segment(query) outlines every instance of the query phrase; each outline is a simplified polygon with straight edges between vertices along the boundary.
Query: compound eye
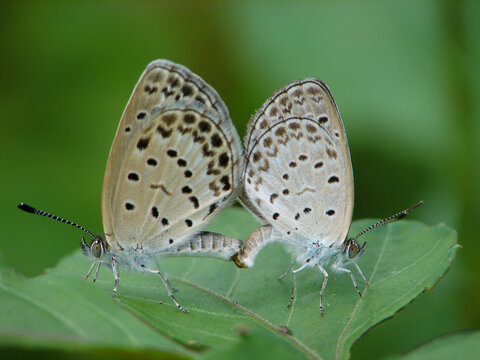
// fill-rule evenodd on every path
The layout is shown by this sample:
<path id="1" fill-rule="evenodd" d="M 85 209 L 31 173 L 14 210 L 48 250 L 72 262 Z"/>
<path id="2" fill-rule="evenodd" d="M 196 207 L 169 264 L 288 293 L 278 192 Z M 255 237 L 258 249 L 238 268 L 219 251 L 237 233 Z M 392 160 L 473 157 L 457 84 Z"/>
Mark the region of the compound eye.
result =
<path id="1" fill-rule="evenodd" d="M 96 258 L 100 258 L 102 255 L 103 250 L 101 244 L 97 242 L 95 242 L 91 247 L 91 251 L 92 255 Z"/>
<path id="2" fill-rule="evenodd" d="M 359 252 L 359 248 L 357 244 L 355 243 L 351 243 L 348 248 L 348 258 L 351 259 L 355 258 L 358 254 Z"/>

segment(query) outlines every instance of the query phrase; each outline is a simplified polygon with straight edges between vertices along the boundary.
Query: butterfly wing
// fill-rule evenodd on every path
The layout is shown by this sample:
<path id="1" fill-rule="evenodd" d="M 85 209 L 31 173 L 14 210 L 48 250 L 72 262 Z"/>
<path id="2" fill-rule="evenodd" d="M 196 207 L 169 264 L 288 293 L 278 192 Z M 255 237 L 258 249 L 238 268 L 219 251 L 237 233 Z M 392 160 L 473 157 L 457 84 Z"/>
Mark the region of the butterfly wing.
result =
<path id="1" fill-rule="evenodd" d="M 246 162 L 243 177 L 244 187 L 242 200 L 251 211 L 269 223 L 287 239 L 304 247 L 310 242 L 320 241 L 324 246 L 343 242 L 350 226 L 353 209 L 353 175 L 349 150 L 345 131 L 338 109 L 328 88 L 324 83 L 316 79 L 306 79 L 292 83 L 276 92 L 255 115 L 250 122 L 245 144 Z"/>
<path id="2" fill-rule="evenodd" d="M 183 242 L 197 232 L 210 220 L 233 198 L 239 181 L 239 168 L 241 149 L 240 141 L 229 116 L 228 110 L 216 91 L 199 77 L 186 68 L 166 60 L 157 60 L 148 65 L 136 86 L 121 119 L 111 150 L 104 179 L 102 198 L 102 213 L 106 238 L 110 245 L 119 249 L 142 247 L 147 252 L 156 253 Z"/>

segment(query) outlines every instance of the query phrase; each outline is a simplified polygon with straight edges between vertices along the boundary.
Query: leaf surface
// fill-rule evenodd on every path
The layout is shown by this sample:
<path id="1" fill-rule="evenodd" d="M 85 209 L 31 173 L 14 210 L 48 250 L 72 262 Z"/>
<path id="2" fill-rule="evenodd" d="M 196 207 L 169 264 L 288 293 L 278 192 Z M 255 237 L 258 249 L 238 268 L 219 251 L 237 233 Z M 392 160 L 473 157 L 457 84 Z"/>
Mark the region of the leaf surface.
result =
<path id="1" fill-rule="evenodd" d="M 79 251 L 67 257 L 55 268 L 36 278 L 26 279 L 19 276 L 2 261 L 0 275 L 0 344 L 12 346 L 37 346 L 56 349 L 67 349 L 73 346 L 86 351 L 104 348 L 126 351 L 148 352 L 150 357 L 190 358 L 212 348 L 229 355 L 242 353 L 240 344 L 252 342 L 251 337 L 265 338 L 265 344 L 277 343 L 285 358 L 294 356 L 321 359 L 347 359 L 354 342 L 371 327 L 390 317 L 425 290 L 430 290 L 446 272 L 454 259 L 457 246 L 455 231 L 444 225 L 429 227 L 414 221 L 404 220 L 368 233 L 364 238 L 369 242 L 358 264 L 369 281 L 369 286 L 363 290 L 363 299 L 358 296 L 348 275 L 331 272 L 324 299 L 325 316 L 321 317 L 318 310 L 319 292 L 323 278 L 316 269 L 306 269 L 297 274 L 297 296 L 292 308 L 286 308 L 291 293 L 291 283 L 289 275 L 280 281 L 276 278 L 291 264 L 291 257 L 280 244 L 272 244 L 261 252 L 253 269 L 237 269 L 233 264 L 214 259 L 186 257 L 161 258 L 160 263 L 175 288 L 177 299 L 191 314 L 181 314 L 170 300 L 159 278 L 154 275 L 122 271 L 118 295 L 112 299 L 113 277 L 110 270 L 103 267 L 96 284 L 80 280 L 91 264 Z M 225 210 L 209 229 L 243 239 L 258 225 L 245 210 L 237 208 Z M 351 233 L 356 233 L 374 221 L 366 220 L 353 223 Z M 358 285 L 363 289 L 362 279 L 356 274 Z"/>

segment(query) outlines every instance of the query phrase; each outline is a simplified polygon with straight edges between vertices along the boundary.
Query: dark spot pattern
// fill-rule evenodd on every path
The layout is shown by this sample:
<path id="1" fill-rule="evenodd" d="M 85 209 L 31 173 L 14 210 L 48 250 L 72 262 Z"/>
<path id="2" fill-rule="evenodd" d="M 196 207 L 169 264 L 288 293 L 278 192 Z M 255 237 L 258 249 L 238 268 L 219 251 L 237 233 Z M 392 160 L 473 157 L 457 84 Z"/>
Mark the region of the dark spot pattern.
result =
<path id="1" fill-rule="evenodd" d="M 326 152 L 327 152 L 328 157 L 331 159 L 335 159 L 337 158 L 337 154 L 334 149 L 327 148 Z"/>
<path id="2" fill-rule="evenodd" d="M 147 164 L 151 166 L 156 166 L 158 164 L 157 160 L 153 159 L 155 158 L 150 158 L 148 159 L 147 160 Z"/>
<path id="3" fill-rule="evenodd" d="M 300 216 L 300 215 L 298 212 L 295 216 L 295 220 L 299 220 Z"/>
<path id="4" fill-rule="evenodd" d="M 139 113 L 138 111 L 137 118 L 139 120 L 143 120 L 146 116 L 147 115 L 145 111 L 140 111 Z"/>
<path id="5" fill-rule="evenodd" d="M 215 155 L 215 152 L 211 150 L 210 149 L 208 145 L 209 144 L 204 144 L 202 148 L 204 158 L 205 157 L 210 157 Z"/>
<path id="6" fill-rule="evenodd" d="M 136 148 L 141 151 L 147 148 L 150 140 L 150 138 L 141 138 L 137 143 Z"/>
<path id="7" fill-rule="evenodd" d="M 317 162 L 316 164 L 315 162 L 314 168 L 316 169 L 320 168 L 325 164 L 322 162 Z"/>
<path id="8" fill-rule="evenodd" d="M 128 179 L 133 181 L 137 181 L 139 180 L 139 176 L 138 174 L 134 172 L 130 172 L 127 177 L 128 177 Z"/>
<path id="9" fill-rule="evenodd" d="M 192 227 L 193 223 L 192 220 L 188 219 L 186 219 L 185 222 L 188 227 Z"/>
<path id="10" fill-rule="evenodd" d="M 187 194 L 188 194 L 192 192 L 192 190 L 189 186 L 186 186 L 182 187 L 182 193 Z"/>
<path id="11" fill-rule="evenodd" d="M 125 208 L 130 211 L 134 209 L 135 208 L 134 204 L 128 202 L 126 203 L 125 204 Z"/>
<path id="12" fill-rule="evenodd" d="M 169 240 L 169 244 L 173 244 L 174 240 L 170 238 Z"/>
<path id="13" fill-rule="evenodd" d="M 318 118 L 318 122 L 321 124 L 325 124 L 328 120 L 328 116 L 324 115 L 322 115 Z"/>
<path id="14" fill-rule="evenodd" d="M 279 127 L 275 132 L 275 134 L 278 138 L 279 137 L 283 136 L 286 132 L 286 131 L 284 127 Z"/>
<path id="15" fill-rule="evenodd" d="M 153 206 L 151 210 L 152 214 L 153 217 L 158 218 L 159 214 L 157 207 Z"/>
<path id="16" fill-rule="evenodd" d="M 171 134 L 172 133 L 172 129 L 168 130 L 166 129 L 161 125 L 160 124 L 157 128 L 157 132 L 164 138 L 168 138 Z"/>
<path id="17" fill-rule="evenodd" d="M 131 131 L 131 129 L 128 125 L 125 129 L 125 133 L 126 131 L 127 133 Z"/>
<path id="18" fill-rule="evenodd" d="M 231 186 L 231 185 L 229 181 L 229 177 L 226 175 L 221 178 L 220 177 L 220 181 L 223 185 L 222 189 L 225 191 L 226 191 L 230 190 Z"/>
<path id="19" fill-rule="evenodd" d="M 190 86 L 186 84 L 184 84 L 181 89 L 180 89 L 184 97 L 185 96 L 189 96 L 193 94 L 193 88 Z"/>
<path id="20" fill-rule="evenodd" d="M 270 137 L 266 137 L 263 141 L 264 148 L 265 147 L 267 148 L 270 147 L 273 142 L 272 138 Z"/>
<path id="21" fill-rule="evenodd" d="M 337 183 L 339 182 L 339 178 L 336 176 L 332 176 L 328 179 L 328 183 L 332 184 L 333 183 Z"/>
<path id="22" fill-rule="evenodd" d="M 270 200 L 271 204 L 274 204 L 275 199 L 279 196 L 277 193 L 273 193 L 272 195 L 271 193 Z"/>
<path id="23" fill-rule="evenodd" d="M 289 178 L 289 176 L 286 172 L 285 174 L 283 174 L 282 178 L 286 180 L 290 179 Z"/>
<path id="24" fill-rule="evenodd" d="M 224 167 L 224 168 L 228 166 L 229 158 L 229 157 L 227 153 L 223 153 L 219 156 L 218 161 L 219 166 Z"/>
<path id="25" fill-rule="evenodd" d="M 206 121 L 201 121 L 199 124 L 199 128 L 201 132 L 209 133 L 211 129 L 211 125 Z"/>
<path id="26" fill-rule="evenodd" d="M 185 114 L 183 118 L 184 122 L 184 123 L 189 124 L 193 124 L 195 121 L 195 116 L 191 114 Z"/>
<path id="27" fill-rule="evenodd" d="M 299 129 L 300 128 L 300 124 L 296 122 L 293 122 L 289 124 L 288 127 L 293 130 L 294 130 L 294 131 Z"/>
<path id="28" fill-rule="evenodd" d="M 199 95 L 198 94 L 195 98 L 195 100 L 196 100 L 201 103 L 204 104 L 205 104 L 205 100 Z"/>
<path id="29" fill-rule="evenodd" d="M 335 214 L 335 210 L 331 209 L 327 211 L 326 210 L 326 214 L 330 216 L 334 215 Z"/>
<path id="30" fill-rule="evenodd" d="M 199 135 L 196 129 L 192 132 L 193 138 L 194 143 L 200 142 L 201 143 L 205 142 L 205 136 Z"/>
<path id="31" fill-rule="evenodd" d="M 166 226 L 170 223 L 169 222 L 167 218 L 162 218 L 162 220 L 161 221 L 164 226 Z"/>
<path id="32" fill-rule="evenodd" d="M 289 167 L 294 168 L 298 165 L 297 164 L 295 161 L 291 161 L 289 164 Z"/>
<path id="33" fill-rule="evenodd" d="M 207 216 L 213 213 L 217 207 L 217 205 L 218 204 L 214 203 L 210 205 L 209 211 L 207 215 Z"/>
<path id="34" fill-rule="evenodd" d="M 190 170 L 186 170 L 184 173 L 184 175 L 186 178 L 190 178 L 192 176 L 192 172 Z"/>
<path id="35" fill-rule="evenodd" d="M 311 124 L 307 124 L 306 127 L 307 131 L 310 133 L 315 133 L 317 132 L 317 128 Z"/>
<path id="36" fill-rule="evenodd" d="M 172 157 L 172 158 L 177 156 L 177 151 L 172 149 L 170 149 L 167 151 L 167 155 L 171 157 Z"/>
<path id="37" fill-rule="evenodd" d="M 289 189 L 285 189 L 282 191 L 283 195 L 289 195 Z"/>
<path id="38" fill-rule="evenodd" d="M 182 159 L 178 159 L 177 164 L 180 167 L 185 167 L 187 164 L 186 160 Z"/>
<path id="39" fill-rule="evenodd" d="M 262 157 L 261 153 L 258 151 L 256 151 L 253 155 L 253 157 L 252 158 L 254 163 L 259 161 Z"/>
<path id="40" fill-rule="evenodd" d="M 144 87 L 144 91 L 150 95 L 151 95 L 157 91 L 159 89 L 155 86 L 151 86 L 147 85 Z"/>
<path id="41" fill-rule="evenodd" d="M 195 209 L 198 209 L 199 207 L 199 203 L 198 198 L 194 196 L 190 196 L 188 199 L 191 201 Z"/>
<path id="42" fill-rule="evenodd" d="M 307 214 L 311 212 L 311 208 L 306 207 L 306 208 L 303 209 L 304 213 Z"/>
<path id="43" fill-rule="evenodd" d="M 173 114 L 166 114 L 162 116 L 162 120 L 167 126 L 171 126 L 172 125 L 176 122 L 177 118 L 177 115 L 172 113 Z"/>
<path id="44" fill-rule="evenodd" d="M 306 155 L 302 155 L 304 154 L 300 155 L 298 158 L 300 161 L 304 161 L 308 159 L 308 156 Z"/>
<path id="45" fill-rule="evenodd" d="M 280 214 L 276 212 L 277 213 L 274 213 L 272 217 L 273 217 L 274 220 L 277 220 Z"/>
<path id="46" fill-rule="evenodd" d="M 222 145 L 223 141 L 222 140 L 218 133 L 214 133 L 216 134 L 213 134 L 210 140 L 211 140 L 211 142 L 212 146 L 217 147 L 223 146 Z"/>

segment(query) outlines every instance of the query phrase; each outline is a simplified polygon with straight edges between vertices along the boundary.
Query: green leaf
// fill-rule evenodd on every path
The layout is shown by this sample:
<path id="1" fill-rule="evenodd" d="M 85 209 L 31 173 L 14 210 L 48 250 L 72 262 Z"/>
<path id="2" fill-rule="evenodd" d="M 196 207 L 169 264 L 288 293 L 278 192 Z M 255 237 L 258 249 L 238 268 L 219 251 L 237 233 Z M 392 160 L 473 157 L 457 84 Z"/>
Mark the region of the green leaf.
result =
<path id="1" fill-rule="evenodd" d="M 361 300 L 355 290 L 348 275 L 331 273 L 324 300 L 325 316 L 321 317 L 318 310 L 319 292 L 323 278 L 316 269 L 306 269 L 297 275 L 297 299 L 290 309 L 286 308 L 291 290 L 291 279 L 276 280 L 291 262 L 291 256 L 278 244 L 270 245 L 261 252 L 254 267 L 249 269 L 237 269 L 233 264 L 215 259 L 173 257 L 161 259 L 162 267 L 177 290 L 176 299 L 189 310 L 190 314 L 182 314 L 169 299 L 159 278 L 154 275 L 122 271 L 118 296 L 112 299 L 113 277 L 111 271 L 103 267 L 96 285 L 80 280 L 91 264 L 79 251 L 67 257 L 55 268 L 38 277 L 30 279 L 21 278 L 2 262 L 0 268 L 0 344 L 12 346 L 27 346 L 60 349 L 78 348 L 84 351 L 107 349 L 128 352 L 148 352 L 150 357 L 191 357 L 213 348 L 224 354 L 241 354 L 242 344 L 249 347 L 265 340 L 265 344 L 281 344 L 285 357 L 303 357 L 333 359 L 346 359 L 354 342 L 371 327 L 391 316 L 426 289 L 430 290 L 445 273 L 454 259 L 457 246 L 455 231 L 444 225 L 429 227 L 417 222 L 404 220 L 368 233 L 364 237 L 368 244 L 359 264 L 370 283 Z M 221 215 L 210 229 L 230 235 L 243 238 L 258 225 L 245 210 L 231 207 Z M 367 220 L 353 223 L 351 233 L 356 233 L 374 221 Z M 279 358 L 270 350 L 270 358 Z"/>
<path id="2" fill-rule="evenodd" d="M 393 356 L 387 358 L 390 360 L 428 360 L 432 359 L 439 360 L 462 359 L 464 360 L 473 359 L 471 360 L 478 359 L 480 352 L 480 331 L 474 331 L 476 332 L 461 333 L 444 336 L 434 339 L 423 345 L 411 352 L 403 356 Z"/>

